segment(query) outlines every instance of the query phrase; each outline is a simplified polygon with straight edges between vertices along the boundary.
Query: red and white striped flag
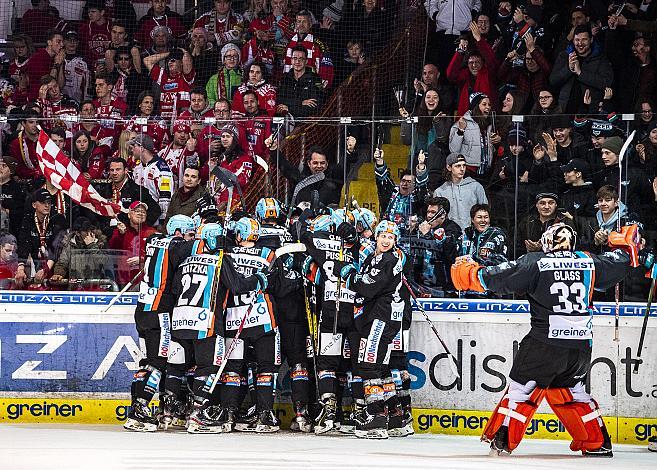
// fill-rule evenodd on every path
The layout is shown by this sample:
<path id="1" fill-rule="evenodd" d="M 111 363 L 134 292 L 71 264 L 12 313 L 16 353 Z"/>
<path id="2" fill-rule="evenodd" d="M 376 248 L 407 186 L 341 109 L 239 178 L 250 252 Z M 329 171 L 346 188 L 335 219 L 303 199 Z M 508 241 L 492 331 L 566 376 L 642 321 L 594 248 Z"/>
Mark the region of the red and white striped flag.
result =
<path id="1" fill-rule="evenodd" d="M 74 202 L 103 216 L 114 217 L 124 210 L 120 205 L 103 198 L 83 175 L 78 168 L 49 137 L 47 133 L 42 129 L 39 135 L 36 151 L 40 168 L 46 179 L 55 187 L 65 192 Z"/>

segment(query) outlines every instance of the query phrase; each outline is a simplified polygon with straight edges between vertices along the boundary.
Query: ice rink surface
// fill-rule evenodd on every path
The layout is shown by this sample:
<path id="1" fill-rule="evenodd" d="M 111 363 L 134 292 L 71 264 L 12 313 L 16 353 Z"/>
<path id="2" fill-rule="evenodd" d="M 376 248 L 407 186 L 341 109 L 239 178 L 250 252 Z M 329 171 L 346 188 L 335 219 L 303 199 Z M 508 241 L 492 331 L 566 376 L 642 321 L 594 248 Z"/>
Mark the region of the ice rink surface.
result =
<path id="1" fill-rule="evenodd" d="M 249 468 L 322 469 L 342 470 L 347 469 L 476 469 L 491 470 L 512 468 L 562 470 L 572 469 L 585 470 L 592 468 L 640 470 L 657 468 L 657 453 L 650 453 L 645 446 L 616 445 L 613 459 L 584 458 L 568 450 L 568 442 L 526 439 L 511 457 L 488 457 L 488 446 L 473 437 L 467 437 L 423 434 L 406 438 L 381 441 L 364 440 L 338 435 L 319 436 L 294 434 L 286 431 L 270 435 L 239 433 L 219 435 L 189 435 L 183 432 L 147 434 L 126 432 L 120 426 L 98 425 L 59 425 L 14 424 L 0 426 L 0 470 L 50 470 L 63 469 L 108 470 Z"/>

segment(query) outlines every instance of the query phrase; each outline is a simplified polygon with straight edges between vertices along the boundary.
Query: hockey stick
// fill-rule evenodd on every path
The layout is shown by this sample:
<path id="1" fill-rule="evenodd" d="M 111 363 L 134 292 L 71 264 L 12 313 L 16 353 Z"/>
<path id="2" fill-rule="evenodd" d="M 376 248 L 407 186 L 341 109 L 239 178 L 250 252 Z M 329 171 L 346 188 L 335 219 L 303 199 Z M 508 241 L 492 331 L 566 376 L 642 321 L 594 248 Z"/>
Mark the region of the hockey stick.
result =
<path id="1" fill-rule="evenodd" d="M 460 378 L 460 375 L 458 371 L 456 360 L 444 341 L 441 337 L 436 328 L 423 307 L 408 282 L 405 276 L 402 273 L 402 282 L 409 292 L 411 296 L 415 302 L 417 308 L 423 315 L 425 319 L 429 324 L 434 334 L 437 338 L 441 344 L 449 360 L 448 362 L 452 372 L 456 377 Z"/>
<path id="2" fill-rule="evenodd" d="M 251 301 L 247 310 L 241 320 L 232 342 L 231 344 L 224 354 L 219 368 L 214 377 L 208 393 L 212 394 L 220 379 L 221 375 L 227 364 L 229 358 L 237 345 L 237 342 L 243 330 L 247 320 L 251 313 L 262 290 L 257 290 Z M 275 250 L 275 255 L 268 267 L 268 273 L 272 270 L 276 259 L 287 254 L 299 252 L 303 252 L 307 249 L 303 243 L 290 243 L 292 244 L 287 244 Z M 217 286 L 220 282 L 220 278 L 217 283 Z"/>
<path id="3" fill-rule="evenodd" d="M 648 296 L 647 304 L 646 309 L 643 320 L 642 328 L 638 345 L 637 352 L 637 361 L 634 363 L 633 374 L 638 374 L 639 366 L 642 361 L 639 361 L 642 351 L 648 323 L 648 318 L 649 320 L 651 306 L 654 294 L 655 286 L 657 279 L 651 275 L 652 279 L 650 289 Z"/>
<path id="4" fill-rule="evenodd" d="M 143 273 L 143 267 L 129 282 L 121 291 L 114 296 L 106 308 L 101 313 L 106 313 L 118 300 L 123 294 L 129 290 L 136 281 Z"/>
<path id="5" fill-rule="evenodd" d="M 347 170 L 347 161 L 346 163 L 347 155 L 347 139 L 346 124 L 345 126 L 345 139 L 344 146 L 345 144 L 343 167 L 343 194 L 344 199 L 343 222 L 347 222 L 347 212 L 349 201 L 348 203 L 347 184 L 346 178 Z M 340 311 L 340 299 L 342 291 L 342 280 L 339 275 L 337 277 L 335 314 L 334 316 L 333 329 L 332 331 L 334 339 L 337 334 L 339 313 Z M 345 258 L 344 253 L 344 238 L 340 237 L 340 247 L 338 257 L 338 262 L 343 263 Z"/>
<path id="6" fill-rule="evenodd" d="M 311 310 L 307 292 L 307 282 L 304 277 L 303 284 L 303 290 L 305 307 L 310 339 L 310 351 L 312 355 L 313 365 L 315 380 L 316 401 L 319 402 L 319 390 L 318 385 L 319 381 L 317 368 L 316 357 L 317 341 L 318 331 L 316 317 Z"/>
<path id="7" fill-rule="evenodd" d="M 239 183 L 237 176 L 226 168 L 221 167 L 218 165 L 212 170 L 211 174 L 215 176 L 225 187 L 235 187 L 239 196 L 241 201 L 243 201 L 243 196 L 242 189 Z"/>
<path id="8" fill-rule="evenodd" d="M 289 225 L 289 220 L 295 205 L 297 197 L 300 191 L 311 185 L 319 182 L 325 179 L 325 173 L 321 172 L 309 176 L 300 181 L 295 187 L 293 194 L 288 211 L 287 218 L 287 222 Z"/>
<path id="9" fill-rule="evenodd" d="M 630 145 L 633 140 L 636 133 L 635 129 L 627 138 L 622 147 L 618 156 L 619 175 L 618 190 L 618 198 L 619 202 L 622 202 L 623 173 L 623 160 Z M 615 285 L 615 306 L 614 329 L 614 342 L 620 342 L 619 333 L 620 307 L 620 282 Z M 617 209 L 619 212 L 617 223 L 617 231 L 621 232 L 621 226 L 620 207 Z"/>

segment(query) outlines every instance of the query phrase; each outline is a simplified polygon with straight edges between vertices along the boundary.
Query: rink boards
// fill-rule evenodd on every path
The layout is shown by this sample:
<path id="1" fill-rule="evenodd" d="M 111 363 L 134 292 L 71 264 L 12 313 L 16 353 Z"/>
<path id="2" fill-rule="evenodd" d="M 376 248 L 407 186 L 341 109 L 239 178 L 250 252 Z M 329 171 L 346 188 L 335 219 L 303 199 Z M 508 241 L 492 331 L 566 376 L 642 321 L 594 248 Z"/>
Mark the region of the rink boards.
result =
<path id="1" fill-rule="evenodd" d="M 108 313 L 102 313 L 112 296 L 98 294 L 3 292 L 0 296 L 0 422 L 11 423 L 45 422 L 120 424 L 127 414 L 129 383 L 141 357 L 133 324 L 134 295 L 125 295 Z M 425 299 L 423 304 L 457 361 L 461 378 L 452 375 L 443 350 L 422 315 L 416 313 L 412 326 L 409 353 L 409 371 L 413 378 L 413 399 L 417 432 L 479 435 L 506 386 L 506 377 L 519 343 L 529 328 L 528 304 L 518 301 L 480 301 Z M 657 433 L 657 322 L 650 320 L 638 374 L 631 373 L 637 358 L 637 345 L 645 305 L 623 304 L 620 313 L 620 342 L 614 342 L 614 304 L 599 304 L 594 319 L 593 362 L 589 385 L 605 416 L 611 433 L 621 442 L 641 443 Z M 562 439 L 569 438 L 548 407 L 542 406 L 527 431 L 528 436 Z M 289 402 L 289 378 L 283 372 L 278 379 L 278 391 L 282 402 Z M 285 424 L 289 419 L 291 408 L 283 403 L 277 413 Z"/>

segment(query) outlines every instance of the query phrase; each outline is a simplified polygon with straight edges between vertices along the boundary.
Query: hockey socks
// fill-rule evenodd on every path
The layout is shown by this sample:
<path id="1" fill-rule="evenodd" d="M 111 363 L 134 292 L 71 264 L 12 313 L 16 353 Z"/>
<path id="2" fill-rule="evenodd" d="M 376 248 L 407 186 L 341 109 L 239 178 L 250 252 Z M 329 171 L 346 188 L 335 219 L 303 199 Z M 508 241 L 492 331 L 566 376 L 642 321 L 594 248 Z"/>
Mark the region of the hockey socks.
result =
<path id="1" fill-rule="evenodd" d="M 154 395 L 160 388 L 160 384 L 162 377 L 162 371 L 150 365 L 146 365 L 146 366 L 138 370 L 134 375 L 133 381 L 131 385 L 131 394 L 133 401 L 136 399 L 140 399 L 148 403 L 151 401 Z"/>
<path id="2" fill-rule="evenodd" d="M 388 438 L 387 423 L 387 416 L 385 410 L 386 397 L 391 398 L 394 391 L 394 385 L 391 383 L 385 385 L 383 379 L 370 379 L 364 381 L 364 388 L 366 408 L 363 413 L 358 416 L 355 433 L 356 437 L 374 439 L 384 439 Z"/>

